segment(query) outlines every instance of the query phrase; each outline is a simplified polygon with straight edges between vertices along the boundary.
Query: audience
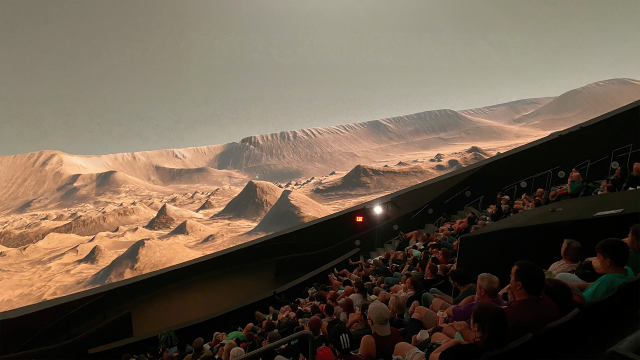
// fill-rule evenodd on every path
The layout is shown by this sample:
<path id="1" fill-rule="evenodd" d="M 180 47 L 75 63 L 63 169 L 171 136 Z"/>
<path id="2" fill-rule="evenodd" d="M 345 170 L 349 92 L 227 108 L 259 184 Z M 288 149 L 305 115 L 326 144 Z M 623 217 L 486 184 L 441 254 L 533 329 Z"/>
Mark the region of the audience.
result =
<path id="1" fill-rule="evenodd" d="M 501 292 L 498 277 L 487 273 L 479 274 L 474 285 L 467 271 L 457 268 L 457 251 L 461 236 L 497 221 L 508 214 L 539 207 L 546 202 L 544 189 L 538 189 L 533 197 L 524 195 L 511 206 L 509 197 L 498 193 L 496 205 L 491 205 L 481 218 L 471 211 L 465 219 L 443 222 L 435 234 L 412 232 L 406 234 L 400 233 L 400 238 L 412 240 L 404 250 L 390 252 L 369 261 L 349 262 L 350 267 L 329 275 L 327 284 L 315 283 L 301 298 L 291 302 L 278 298 L 283 306 L 278 309 L 270 307 L 267 314 L 255 312 L 256 321 L 229 333 L 215 332 L 211 342 L 205 344 L 202 338 L 195 339 L 191 347 L 182 341 L 162 354 L 163 360 L 192 360 L 210 358 L 233 360 L 301 330 L 313 332 L 318 360 L 364 360 L 391 359 L 394 355 L 405 360 L 425 360 L 425 353 L 413 345 L 425 339 L 421 332 L 431 335 L 430 341 L 441 345 L 428 354 L 430 359 L 480 358 L 483 354 L 529 333 L 533 333 L 586 303 L 606 297 L 640 271 L 640 223 L 631 227 L 627 239 L 605 239 L 596 246 L 597 257 L 586 259 L 601 277 L 588 282 L 573 274 L 580 265 L 581 243 L 565 238 L 561 248 L 561 259 L 550 265 L 546 271 L 530 262 L 518 261 L 512 268 L 509 284 Z M 261 355 L 261 360 L 308 360 L 308 340 L 304 338 Z M 603 194 L 633 187 L 640 175 L 640 163 L 636 163 L 628 180 L 624 168 L 619 167 L 613 177 L 601 187 Z M 584 184 L 577 170 L 573 169 L 566 186 L 554 190 L 550 196 L 551 200 L 580 195 Z M 159 359 L 158 349 L 151 348 L 137 358 Z M 446 315 L 444 323 L 438 324 L 437 312 L 443 310 Z M 509 293 L 509 302 L 505 303 L 501 293 Z"/>
<path id="2" fill-rule="evenodd" d="M 625 190 L 640 190 L 640 161 L 639 163 L 635 163 L 633 164 L 632 173 L 628 178 L 626 182 L 627 183 L 623 186 Z"/>

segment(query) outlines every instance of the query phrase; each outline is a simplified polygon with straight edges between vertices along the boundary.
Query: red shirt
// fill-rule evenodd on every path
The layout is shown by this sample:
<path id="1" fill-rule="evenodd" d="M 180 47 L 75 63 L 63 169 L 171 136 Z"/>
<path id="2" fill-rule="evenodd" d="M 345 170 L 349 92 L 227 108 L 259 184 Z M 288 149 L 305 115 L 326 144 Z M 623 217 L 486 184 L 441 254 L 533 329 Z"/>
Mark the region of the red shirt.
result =
<path id="1" fill-rule="evenodd" d="M 509 331 L 512 339 L 516 339 L 528 333 L 534 333 L 549 323 L 559 319 L 561 316 L 557 309 L 557 305 L 545 295 L 539 298 L 520 300 L 515 301 L 505 308 L 505 311 L 509 327 Z"/>
<path id="2" fill-rule="evenodd" d="M 391 359 L 393 355 L 395 346 L 397 344 L 404 341 L 403 337 L 397 329 L 393 327 L 390 327 L 390 334 L 387 336 L 381 336 L 376 333 L 373 333 L 372 336 L 374 339 L 376 347 L 376 359 Z"/>

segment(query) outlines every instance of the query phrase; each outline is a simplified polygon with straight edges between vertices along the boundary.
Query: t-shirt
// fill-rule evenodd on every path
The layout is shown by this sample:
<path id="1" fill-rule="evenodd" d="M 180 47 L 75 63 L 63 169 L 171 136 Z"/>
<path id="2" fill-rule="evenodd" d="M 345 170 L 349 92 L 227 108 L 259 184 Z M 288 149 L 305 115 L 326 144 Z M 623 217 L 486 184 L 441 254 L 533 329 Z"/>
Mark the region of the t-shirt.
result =
<path id="1" fill-rule="evenodd" d="M 353 293 L 355 294 L 350 295 L 349 297 L 353 302 L 353 304 L 355 309 L 359 309 L 363 302 L 368 301 L 370 301 L 370 299 L 369 295 L 366 296 L 366 300 L 364 300 L 362 295 Z"/>
<path id="2" fill-rule="evenodd" d="M 468 343 L 466 344 L 458 344 L 450 347 L 443 351 L 439 355 L 439 359 L 444 360 L 450 359 L 454 360 L 469 359 L 478 359 L 485 353 L 477 344 L 473 343 Z"/>
<path id="3" fill-rule="evenodd" d="M 336 305 L 335 307 L 334 305 L 334 316 L 337 316 L 335 317 L 340 318 L 341 313 L 342 315 L 343 309 L 341 307 Z"/>
<path id="4" fill-rule="evenodd" d="M 451 236 L 446 240 L 451 244 L 453 244 L 456 240 L 457 242 L 457 238 L 456 238 L 452 236 Z"/>
<path id="5" fill-rule="evenodd" d="M 231 340 L 236 339 L 245 340 L 245 336 L 244 336 L 242 331 L 236 331 L 229 333 L 226 338 L 226 340 Z"/>
<path id="6" fill-rule="evenodd" d="M 483 302 L 479 299 L 474 302 L 465 305 L 452 307 L 452 311 L 453 317 L 451 318 L 447 318 L 447 322 L 452 323 L 450 322 L 457 321 L 465 321 L 471 318 L 472 312 L 476 305 Z M 505 301 L 499 296 L 495 297 L 497 298 L 491 300 L 490 302 L 495 304 L 499 306 L 503 306 Z"/>
<path id="7" fill-rule="evenodd" d="M 634 275 L 636 275 L 640 273 L 640 251 L 638 251 L 634 252 L 630 251 L 628 261 L 626 265 L 628 267 L 633 271 Z"/>
<path id="8" fill-rule="evenodd" d="M 505 311 L 509 327 L 510 339 L 516 339 L 528 333 L 533 333 L 549 323 L 558 319 L 562 316 L 557 309 L 557 305 L 549 298 L 545 295 L 540 297 L 531 299 L 516 300 L 504 309 Z"/>
<path id="9" fill-rule="evenodd" d="M 401 342 L 403 342 L 403 338 L 399 331 L 395 327 L 390 327 L 390 334 L 387 336 L 381 336 L 377 333 L 373 333 L 372 336 L 374 339 L 376 347 L 376 359 L 383 359 L 388 360 L 392 359 L 394 351 L 395 345 Z"/>
<path id="10" fill-rule="evenodd" d="M 582 191 L 584 187 L 584 182 L 580 181 L 581 182 L 571 182 L 569 186 L 570 186 L 570 192 L 571 190 L 570 196 L 573 197 L 578 197 Z"/>
<path id="11" fill-rule="evenodd" d="M 453 305 L 457 305 L 459 303 L 467 297 L 476 294 L 476 284 L 470 284 L 469 288 L 461 292 L 455 297 L 453 299 Z"/>
<path id="12" fill-rule="evenodd" d="M 583 291 L 583 295 L 587 301 L 593 301 L 599 299 L 608 295 L 615 291 L 621 284 L 630 279 L 634 277 L 633 271 L 628 266 L 624 266 L 628 273 L 625 275 L 617 273 L 603 275 L 585 290 Z"/>
<path id="13" fill-rule="evenodd" d="M 549 268 L 549 272 L 550 270 L 553 274 L 555 276 L 560 273 L 567 273 L 571 271 L 576 269 L 579 264 L 578 263 L 572 264 L 568 263 L 563 259 L 553 263 Z"/>

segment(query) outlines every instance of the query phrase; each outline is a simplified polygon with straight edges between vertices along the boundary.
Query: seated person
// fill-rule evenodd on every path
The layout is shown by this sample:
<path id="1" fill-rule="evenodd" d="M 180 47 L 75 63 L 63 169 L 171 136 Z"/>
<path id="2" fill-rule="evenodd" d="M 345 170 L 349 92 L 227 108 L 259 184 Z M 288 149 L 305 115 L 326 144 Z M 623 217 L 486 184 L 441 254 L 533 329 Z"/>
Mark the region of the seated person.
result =
<path id="1" fill-rule="evenodd" d="M 632 169 L 632 173 L 628 178 L 626 182 L 623 186 L 624 190 L 636 190 L 640 189 L 640 163 L 634 163 Z"/>
<path id="2" fill-rule="evenodd" d="M 550 201 L 557 201 L 564 197 L 577 198 L 583 190 L 584 186 L 580 173 L 576 172 L 570 176 L 567 186 L 562 187 L 555 191 L 552 191 L 549 196 Z"/>
<path id="3" fill-rule="evenodd" d="M 359 354 L 352 354 L 351 350 L 355 345 L 355 341 L 353 336 L 349 330 L 344 327 L 338 326 L 329 331 L 329 339 L 330 347 L 336 350 L 337 354 L 335 358 L 337 360 L 365 360 L 363 356 Z"/>
<path id="4" fill-rule="evenodd" d="M 577 241 L 569 239 L 565 239 L 561 248 L 561 255 L 562 259 L 554 263 L 549 267 L 549 271 L 554 277 L 560 273 L 567 273 L 576 269 L 578 265 L 580 260 L 581 248 L 581 244 Z"/>
<path id="5" fill-rule="evenodd" d="M 510 282 L 508 289 L 516 300 L 509 304 L 505 309 L 509 326 L 510 340 L 514 340 L 528 333 L 534 333 L 547 324 L 556 320 L 561 317 L 556 305 L 550 298 L 543 294 L 545 283 L 545 277 L 543 269 L 532 263 L 524 261 L 519 261 L 512 267 Z"/>
<path id="6" fill-rule="evenodd" d="M 476 285 L 472 283 L 469 274 L 463 270 L 458 269 L 449 272 L 449 280 L 453 287 L 459 289 L 459 294 L 454 298 L 435 288 L 433 288 L 428 292 L 424 292 L 422 299 L 422 306 L 434 309 L 437 311 L 442 308 L 443 304 L 446 307 L 459 304 L 462 300 L 471 295 L 476 294 Z"/>
<path id="7" fill-rule="evenodd" d="M 366 360 L 387 359 L 391 359 L 396 345 L 404 340 L 402 336 L 396 328 L 390 326 L 389 322 L 390 318 L 390 310 L 382 303 L 376 300 L 369 305 L 368 311 L 367 320 L 372 329 L 372 335 L 363 336 L 360 346 L 359 352 Z"/>
<path id="8" fill-rule="evenodd" d="M 485 302 L 477 305 L 472 312 L 472 329 L 464 322 L 453 323 L 460 327 L 469 328 L 471 342 L 466 342 L 461 340 L 443 339 L 441 345 L 430 354 L 429 360 L 460 359 L 476 359 L 481 357 L 485 353 L 506 345 L 507 331 L 508 331 L 505 310 L 495 304 Z M 425 354 L 413 346 L 407 343 L 401 343 L 396 345 L 394 352 L 394 359 L 413 360 L 425 360 Z M 440 341 L 435 339 L 432 338 L 433 341 Z"/>
<path id="9" fill-rule="evenodd" d="M 588 301 L 593 301 L 609 295 L 611 293 L 624 282 L 633 278 L 635 273 L 626 265 L 629 255 L 629 247 L 625 242 L 619 239 L 610 238 L 599 242 L 596 247 L 598 263 L 604 274 L 599 279 L 592 283 L 576 284 L 571 285 L 583 291 L 584 298 Z"/>
<path id="10" fill-rule="evenodd" d="M 459 305 L 454 305 L 446 308 L 447 319 L 446 320 L 448 324 L 460 321 L 466 321 L 471 318 L 471 314 L 476 305 L 483 302 L 490 302 L 500 306 L 504 304 L 502 298 L 498 295 L 500 288 L 499 280 L 495 275 L 484 273 L 478 276 L 476 287 L 476 295 L 469 296 L 459 303 Z M 437 315 L 434 310 L 419 306 L 417 301 L 411 305 L 409 312 L 412 316 L 412 318 L 421 321 L 424 328 L 429 329 L 437 325 Z M 449 325 L 445 325 L 441 333 L 453 339 L 458 331 Z M 473 338 L 465 338 L 466 341 L 473 342 Z M 465 335 L 472 335 L 470 331 Z"/>
<path id="11" fill-rule="evenodd" d="M 528 196 L 525 194 L 522 195 L 522 200 L 514 201 L 514 208 L 520 211 L 538 207 L 542 205 L 546 202 L 544 189 L 537 189 L 535 196 Z M 535 200 L 538 200 L 539 204 L 537 206 Z"/>
<path id="12" fill-rule="evenodd" d="M 433 285 L 434 285 L 448 279 L 438 273 L 438 266 L 432 262 L 429 262 L 426 266 L 425 274 L 423 279 L 421 281 L 421 287 L 423 291 L 429 291 Z"/>

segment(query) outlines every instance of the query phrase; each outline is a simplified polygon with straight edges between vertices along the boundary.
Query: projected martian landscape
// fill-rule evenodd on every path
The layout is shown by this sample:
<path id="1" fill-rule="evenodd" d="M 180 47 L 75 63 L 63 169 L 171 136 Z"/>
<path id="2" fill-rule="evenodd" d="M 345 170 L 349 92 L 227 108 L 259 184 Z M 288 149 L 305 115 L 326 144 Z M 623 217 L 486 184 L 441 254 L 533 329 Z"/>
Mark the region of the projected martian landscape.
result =
<path id="1" fill-rule="evenodd" d="M 190 260 L 319 218 L 477 162 L 595 117 L 640 99 L 640 80 L 615 79 L 590 84 L 555 97 L 535 98 L 462 111 L 438 110 L 333 127 L 315 128 L 248 137 L 237 142 L 199 147 L 95 156 L 72 155 L 57 151 L 44 151 L 0 157 L 0 311 L 5 311 L 151 272 Z"/>

